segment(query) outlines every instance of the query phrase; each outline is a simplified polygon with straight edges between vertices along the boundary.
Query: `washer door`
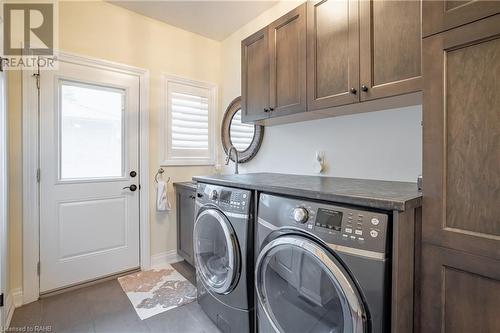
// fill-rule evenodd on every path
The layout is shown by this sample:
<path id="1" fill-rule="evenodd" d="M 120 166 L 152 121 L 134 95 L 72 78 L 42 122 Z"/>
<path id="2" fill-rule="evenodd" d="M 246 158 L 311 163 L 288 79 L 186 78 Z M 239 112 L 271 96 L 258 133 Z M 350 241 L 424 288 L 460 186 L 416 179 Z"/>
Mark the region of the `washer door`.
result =
<path id="1" fill-rule="evenodd" d="M 320 244 L 308 238 L 296 235 L 287 235 L 276 238 L 263 248 L 256 263 L 256 286 L 259 303 L 271 325 L 276 332 L 332 332 L 357 333 L 366 331 L 366 317 L 363 305 L 355 285 L 347 273 L 333 255 Z"/>
<path id="2" fill-rule="evenodd" d="M 240 268 L 240 253 L 235 233 L 228 219 L 218 210 L 213 208 L 209 208 L 202 211 L 198 216 L 195 223 L 193 235 L 194 241 L 194 255 L 196 267 L 199 277 L 209 290 L 219 294 L 226 294 L 232 291 L 238 280 Z"/>

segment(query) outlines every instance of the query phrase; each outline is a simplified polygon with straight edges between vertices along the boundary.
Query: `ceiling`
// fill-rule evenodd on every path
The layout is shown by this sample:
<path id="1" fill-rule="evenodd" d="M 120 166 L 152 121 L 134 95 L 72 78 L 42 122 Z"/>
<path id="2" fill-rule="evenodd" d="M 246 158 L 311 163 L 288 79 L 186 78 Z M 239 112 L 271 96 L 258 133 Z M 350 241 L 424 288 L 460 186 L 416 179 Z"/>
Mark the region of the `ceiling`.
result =
<path id="1" fill-rule="evenodd" d="M 162 1 L 114 1 L 108 1 L 113 4 L 152 18 L 159 20 L 182 29 L 196 33 L 214 40 L 221 41 L 260 14 L 277 3 L 279 1 L 212 1 L 208 0 L 204 1 L 174 1 L 170 0 Z"/>

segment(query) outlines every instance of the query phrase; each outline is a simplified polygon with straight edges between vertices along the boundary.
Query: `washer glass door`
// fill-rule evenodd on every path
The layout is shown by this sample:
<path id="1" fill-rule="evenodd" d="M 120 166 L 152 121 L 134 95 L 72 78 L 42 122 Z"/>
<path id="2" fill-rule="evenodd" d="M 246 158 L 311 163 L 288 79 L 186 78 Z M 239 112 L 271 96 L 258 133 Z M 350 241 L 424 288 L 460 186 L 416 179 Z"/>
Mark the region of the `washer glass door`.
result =
<path id="1" fill-rule="evenodd" d="M 227 294 L 232 290 L 237 281 L 239 269 L 239 264 L 240 254 L 236 236 L 232 227 L 228 219 L 218 209 L 209 208 L 204 210 L 199 214 L 195 223 L 193 235 L 194 241 L 194 254 L 196 267 L 199 277 L 208 288 L 213 291 L 220 294 Z"/>
<path id="2" fill-rule="evenodd" d="M 305 237 L 288 235 L 279 237 L 267 244 L 262 250 L 257 261 L 255 280 L 260 307 L 264 314 L 259 314 L 259 320 L 267 320 L 272 328 L 278 332 L 337 332 L 341 333 L 364 332 L 365 326 L 365 312 L 355 285 L 337 260 L 321 245 Z"/>

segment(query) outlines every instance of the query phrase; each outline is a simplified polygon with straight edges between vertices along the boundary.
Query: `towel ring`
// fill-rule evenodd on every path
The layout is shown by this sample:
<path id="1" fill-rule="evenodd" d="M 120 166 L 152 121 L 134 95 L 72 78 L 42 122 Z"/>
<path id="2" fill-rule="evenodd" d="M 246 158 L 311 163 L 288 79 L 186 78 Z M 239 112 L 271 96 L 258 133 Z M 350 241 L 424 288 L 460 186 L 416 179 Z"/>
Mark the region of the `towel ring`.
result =
<path id="1" fill-rule="evenodd" d="M 158 183 L 158 177 L 164 173 L 164 169 L 163 168 L 159 168 L 155 176 L 155 182 Z M 168 177 L 167 182 L 168 183 L 170 181 L 170 177 Z"/>

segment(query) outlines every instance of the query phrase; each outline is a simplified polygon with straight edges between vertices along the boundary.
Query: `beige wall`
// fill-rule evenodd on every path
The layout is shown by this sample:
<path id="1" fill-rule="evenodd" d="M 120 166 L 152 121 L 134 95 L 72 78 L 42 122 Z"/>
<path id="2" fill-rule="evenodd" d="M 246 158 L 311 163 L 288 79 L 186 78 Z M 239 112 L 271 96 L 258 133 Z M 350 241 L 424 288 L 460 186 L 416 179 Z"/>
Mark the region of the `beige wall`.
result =
<path id="1" fill-rule="evenodd" d="M 159 159 L 157 133 L 160 108 L 160 99 L 161 73 L 168 73 L 220 84 L 220 43 L 174 27 L 104 2 L 60 2 L 59 7 L 59 48 L 64 51 L 112 61 L 148 69 L 150 73 L 150 185 L 153 176 L 158 168 Z M 11 289 L 22 288 L 22 269 L 21 186 L 21 84 L 19 72 L 8 72 L 10 149 L 9 153 L 10 187 L 10 269 Z M 151 255 L 176 248 L 175 212 L 165 213 L 157 213 L 154 208 L 154 200 L 151 200 L 150 212 L 151 228 Z M 214 167 L 168 167 L 165 174 L 174 182 L 190 180 L 193 175 L 214 173 Z M 151 186 L 150 196 L 154 199 L 154 187 Z M 171 185 L 169 189 L 173 204 L 173 189 Z"/>

